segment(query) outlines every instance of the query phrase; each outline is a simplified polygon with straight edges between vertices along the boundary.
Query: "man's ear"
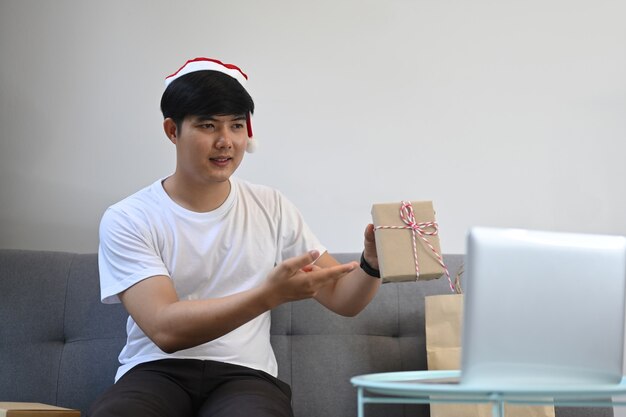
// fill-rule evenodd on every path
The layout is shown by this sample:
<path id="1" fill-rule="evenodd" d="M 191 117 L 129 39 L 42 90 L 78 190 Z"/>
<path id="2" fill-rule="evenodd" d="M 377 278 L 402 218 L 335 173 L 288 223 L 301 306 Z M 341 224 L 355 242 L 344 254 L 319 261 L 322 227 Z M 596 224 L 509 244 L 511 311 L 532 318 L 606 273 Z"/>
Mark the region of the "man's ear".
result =
<path id="1" fill-rule="evenodd" d="M 166 118 L 163 123 L 163 128 L 165 133 L 168 138 L 173 144 L 177 144 L 177 126 L 173 119 L 169 118 Z"/>

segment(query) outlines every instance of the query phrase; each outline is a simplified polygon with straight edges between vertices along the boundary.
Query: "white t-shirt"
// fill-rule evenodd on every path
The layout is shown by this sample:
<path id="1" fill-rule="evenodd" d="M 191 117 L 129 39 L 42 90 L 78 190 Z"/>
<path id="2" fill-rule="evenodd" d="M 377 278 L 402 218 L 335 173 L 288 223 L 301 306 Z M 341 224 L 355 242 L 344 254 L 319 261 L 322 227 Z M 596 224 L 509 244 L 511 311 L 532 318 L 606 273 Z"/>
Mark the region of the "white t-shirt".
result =
<path id="1" fill-rule="evenodd" d="M 217 209 L 206 213 L 193 212 L 178 205 L 165 192 L 160 180 L 114 205 L 105 212 L 100 225 L 99 265 L 102 303 L 119 303 L 118 294 L 141 280 L 157 275 L 171 277 L 180 300 L 189 300 L 222 297 L 252 288 L 263 282 L 276 263 L 316 248 L 321 254 L 326 250 L 308 228 L 298 210 L 279 192 L 270 188 L 231 178 L 231 191 L 225 202 Z M 220 361 L 262 370 L 272 375 L 277 376 L 277 364 L 270 342 L 270 313 L 266 312 L 222 337 L 201 345 L 169 354 L 162 351 L 150 340 L 129 316 L 127 324 L 127 343 L 119 355 L 120 367 L 116 375 L 116 381 L 128 370 L 140 363 L 167 358 L 183 358 Z"/>

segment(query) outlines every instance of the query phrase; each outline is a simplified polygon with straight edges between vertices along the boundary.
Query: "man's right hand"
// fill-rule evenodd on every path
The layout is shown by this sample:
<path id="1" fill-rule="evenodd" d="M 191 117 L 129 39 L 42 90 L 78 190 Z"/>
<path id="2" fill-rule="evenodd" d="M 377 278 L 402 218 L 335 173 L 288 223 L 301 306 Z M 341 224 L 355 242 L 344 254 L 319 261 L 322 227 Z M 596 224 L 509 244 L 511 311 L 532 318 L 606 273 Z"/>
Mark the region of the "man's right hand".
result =
<path id="1" fill-rule="evenodd" d="M 275 267 L 270 273 L 266 282 L 268 293 L 271 299 L 272 308 L 286 302 L 315 297 L 320 289 L 328 285 L 333 285 L 337 280 L 346 275 L 359 266 L 356 262 L 352 262 L 344 264 L 338 264 L 330 267 L 322 268 L 318 267 L 314 263 L 320 255 L 318 251 L 311 251 L 306 254 L 288 259 Z"/>

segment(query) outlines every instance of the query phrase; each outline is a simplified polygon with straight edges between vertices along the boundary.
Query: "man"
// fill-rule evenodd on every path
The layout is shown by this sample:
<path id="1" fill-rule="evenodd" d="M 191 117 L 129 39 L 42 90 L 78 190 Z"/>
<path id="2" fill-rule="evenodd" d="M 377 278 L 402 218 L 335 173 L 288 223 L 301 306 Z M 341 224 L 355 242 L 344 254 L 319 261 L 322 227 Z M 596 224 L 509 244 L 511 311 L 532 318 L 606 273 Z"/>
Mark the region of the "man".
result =
<path id="1" fill-rule="evenodd" d="M 376 269 L 378 265 L 372 225 L 366 228 L 364 249 L 361 266 L 356 263 L 340 264 L 330 256 L 309 229 L 294 206 L 276 190 L 231 177 L 242 161 L 246 149 L 250 150 L 254 145 L 250 120 L 255 106 L 244 86 L 247 77 L 238 67 L 208 58 L 195 58 L 166 79 L 166 88 L 161 101 L 165 133 L 176 148 L 176 168 L 174 173 L 109 208 L 101 220 L 99 259 L 102 301 L 106 303 L 122 302 L 130 315 L 127 326 L 128 340 L 119 357 L 121 363 L 114 385 L 95 402 L 90 411 L 90 416 L 292 416 L 289 386 L 276 378 L 277 364 L 270 343 L 270 310 L 283 303 L 312 297 L 337 314 L 353 316 L 362 310 L 375 295 L 380 285 Z"/>

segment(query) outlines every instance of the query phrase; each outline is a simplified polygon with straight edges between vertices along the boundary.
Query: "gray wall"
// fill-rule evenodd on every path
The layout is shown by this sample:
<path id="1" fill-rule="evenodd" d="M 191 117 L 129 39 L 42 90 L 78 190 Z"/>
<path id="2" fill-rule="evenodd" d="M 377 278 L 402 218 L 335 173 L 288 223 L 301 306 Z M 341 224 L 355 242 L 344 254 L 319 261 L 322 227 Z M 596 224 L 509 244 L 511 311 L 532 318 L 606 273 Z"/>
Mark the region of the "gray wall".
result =
<path id="1" fill-rule="evenodd" d="M 240 65 L 250 76 L 250 86 L 258 108 L 253 122 L 261 150 L 246 157 L 238 176 L 279 188 L 299 206 L 313 229 L 333 251 L 358 251 L 373 202 L 429 199 L 435 202 L 444 252 L 463 252 L 466 229 L 474 224 L 617 234 L 626 234 L 625 156 L 626 116 L 626 3 L 622 1 L 532 0 L 528 1 L 342 0 L 292 1 L 69 1 L 0 0 L 0 247 L 67 250 L 90 252 L 97 249 L 97 225 L 105 207 L 172 171 L 175 151 L 162 132 L 158 105 L 165 77 L 192 56 L 207 55 Z"/>

